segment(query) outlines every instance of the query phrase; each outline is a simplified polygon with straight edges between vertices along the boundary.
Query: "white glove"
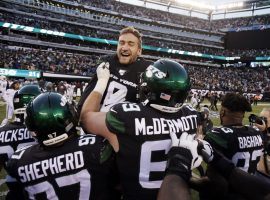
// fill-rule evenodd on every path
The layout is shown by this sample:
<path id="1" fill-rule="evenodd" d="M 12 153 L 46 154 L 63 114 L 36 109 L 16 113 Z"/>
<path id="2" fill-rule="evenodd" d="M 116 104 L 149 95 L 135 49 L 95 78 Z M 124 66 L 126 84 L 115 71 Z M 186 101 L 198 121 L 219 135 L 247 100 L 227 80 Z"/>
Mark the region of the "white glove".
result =
<path id="1" fill-rule="evenodd" d="M 92 90 L 98 92 L 102 95 L 103 95 L 103 94 L 106 89 L 108 81 L 110 77 L 109 64 L 108 62 L 103 62 L 98 66 L 96 71 L 98 80 L 94 89 Z"/>
<path id="2" fill-rule="evenodd" d="M 195 133 L 194 135 L 190 134 L 186 133 L 188 132 L 183 132 L 180 137 L 179 140 L 177 137 L 175 133 L 170 133 L 171 138 L 172 142 L 172 147 L 181 147 L 190 150 L 191 154 L 192 154 L 191 169 L 197 168 L 201 164 L 202 160 L 201 156 L 198 155 L 197 149 L 198 145 L 198 141 L 194 139 L 195 137 Z"/>

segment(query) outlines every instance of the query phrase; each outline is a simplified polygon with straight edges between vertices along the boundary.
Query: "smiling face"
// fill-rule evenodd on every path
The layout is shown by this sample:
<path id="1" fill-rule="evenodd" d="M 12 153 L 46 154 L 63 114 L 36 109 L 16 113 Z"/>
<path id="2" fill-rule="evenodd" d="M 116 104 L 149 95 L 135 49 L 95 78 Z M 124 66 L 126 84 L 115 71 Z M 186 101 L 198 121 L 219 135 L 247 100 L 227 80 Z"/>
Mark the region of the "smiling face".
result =
<path id="1" fill-rule="evenodd" d="M 123 64 L 130 64 L 136 61 L 137 57 L 141 55 L 141 48 L 139 43 L 139 39 L 134 35 L 131 33 L 127 33 L 120 35 L 118 42 L 117 51 L 117 55 L 120 63 Z"/>

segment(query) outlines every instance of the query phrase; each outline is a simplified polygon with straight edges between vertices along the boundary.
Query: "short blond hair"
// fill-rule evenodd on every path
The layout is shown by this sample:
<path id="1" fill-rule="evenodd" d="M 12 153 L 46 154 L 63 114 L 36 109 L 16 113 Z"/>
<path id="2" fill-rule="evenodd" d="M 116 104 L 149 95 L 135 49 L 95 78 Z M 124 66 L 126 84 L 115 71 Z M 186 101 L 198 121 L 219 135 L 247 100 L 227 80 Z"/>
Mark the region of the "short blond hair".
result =
<path id="1" fill-rule="evenodd" d="M 118 36 L 122 36 L 121 35 L 130 33 L 134 35 L 137 39 L 138 38 L 139 41 L 139 45 L 138 43 L 140 49 L 142 49 L 142 34 L 139 32 L 140 31 L 131 26 L 128 27 L 124 28 L 120 31 L 120 35 Z"/>

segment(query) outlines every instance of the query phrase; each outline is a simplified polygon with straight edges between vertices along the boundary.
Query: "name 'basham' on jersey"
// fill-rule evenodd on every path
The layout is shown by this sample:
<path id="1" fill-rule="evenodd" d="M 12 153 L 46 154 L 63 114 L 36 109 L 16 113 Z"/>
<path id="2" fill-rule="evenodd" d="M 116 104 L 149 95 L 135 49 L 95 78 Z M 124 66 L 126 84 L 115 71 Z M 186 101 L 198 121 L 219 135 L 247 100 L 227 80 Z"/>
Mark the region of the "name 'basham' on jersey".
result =
<path id="1" fill-rule="evenodd" d="M 18 151 L 13 155 L 8 163 L 7 170 L 12 177 L 15 177 L 24 189 L 26 194 L 26 199 L 68 199 L 87 200 L 92 199 L 105 200 L 109 199 L 109 188 L 107 184 L 108 175 L 108 171 L 110 164 L 110 157 L 112 150 L 108 144 L 103 142 L 101 138 L 89 135 L 84 135 L 86 136 L 73 137 L 66 141 L 64 145 L 45 149 L 39 144 Z"/>
<path id="2" fill-rule="evenodd" d="M 196 134 L 196 130 L 198 125 L 197 118 L 197 111 L 188 106 L 183 106 L 177 113 L 169 113 L 161 112 L 149 106 L 143 106 L 142 104 L 130 103 L 123 103 L 114 106 L 107 114 L 106 119 L 106 123 L 108 128 L 111 132 L 116 134 L 119 142 L 119 150 L 116 155 L 117 163 L 120 175 L 121 182 L 123 187 L 124 199 L 148 199 L 146 200 L 156 199 L 157 194 L 162 182 L 166 165 L 167 154 L 171 145 L 170 132 L 175 132 L 179 138 L 182 132 L 186 132 L 190 134 Z"/>
<path id="3" fill-rule="evenodd" d="M 257 165 L 262 155 L 263 147 L 262 133 L 251 127 L 246 126 L 238 127 L 231 126 L 227 126 L 213 129 L 210 133 L 208 133 L 204 139 L 210 143 L 213 147 L 220 151 L 229 159 L 235 164 L 235 166 L 249 173 L 255 173 L 256 169 L 257 169 Z"/>

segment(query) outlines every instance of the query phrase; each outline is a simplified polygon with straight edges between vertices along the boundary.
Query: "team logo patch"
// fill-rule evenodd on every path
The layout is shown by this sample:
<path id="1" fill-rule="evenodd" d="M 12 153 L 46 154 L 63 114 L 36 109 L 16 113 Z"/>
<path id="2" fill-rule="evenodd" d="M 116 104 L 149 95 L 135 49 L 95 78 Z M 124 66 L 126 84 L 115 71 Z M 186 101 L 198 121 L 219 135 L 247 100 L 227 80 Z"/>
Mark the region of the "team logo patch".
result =
<path id="1" fill-rule="evenodd" d="M 165 73 L 161 71 L 157 68 L 152 65 L 148 65 L 150 66 L 146 69 L 146 76 L 149 77 L 155 76 L 157 78 L 161 79 L 166 77 L 166 74 Z"/>

